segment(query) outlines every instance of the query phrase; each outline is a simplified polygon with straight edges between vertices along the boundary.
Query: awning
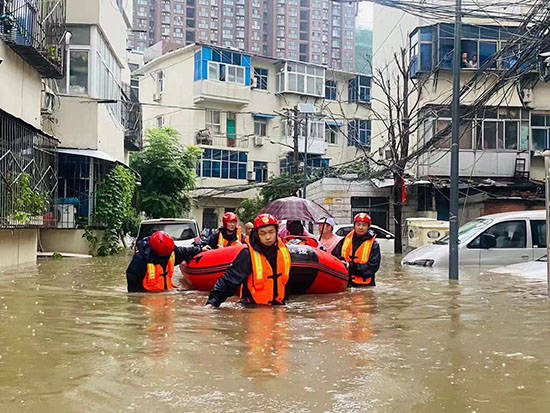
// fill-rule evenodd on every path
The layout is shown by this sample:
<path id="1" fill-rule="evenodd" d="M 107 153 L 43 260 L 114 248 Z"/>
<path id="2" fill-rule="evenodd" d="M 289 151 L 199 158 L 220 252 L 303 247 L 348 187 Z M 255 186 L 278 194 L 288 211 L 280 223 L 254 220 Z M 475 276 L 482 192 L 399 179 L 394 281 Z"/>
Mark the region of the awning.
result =
<path id="1" fill-rule="evenodd" d="M 277 116 L 273 114 L 259 113 L 252 113 L 252 117 L 256 118 L 267 119 L 272 119 L 276 117 Z"/>
<path id="2" fill-rule="evenodd" d="M 344 123 L 342 121 L 326 120 L 325 123 L 327 126 L 336 127 L 340 127 L 344 126 Z"/>

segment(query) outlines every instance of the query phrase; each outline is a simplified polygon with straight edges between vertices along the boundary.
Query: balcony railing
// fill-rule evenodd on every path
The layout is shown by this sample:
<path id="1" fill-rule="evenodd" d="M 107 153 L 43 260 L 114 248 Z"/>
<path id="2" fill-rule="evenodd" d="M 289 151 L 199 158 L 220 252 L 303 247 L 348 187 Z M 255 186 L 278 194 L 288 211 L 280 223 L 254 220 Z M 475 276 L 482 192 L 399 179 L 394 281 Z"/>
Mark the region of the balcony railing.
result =
<path id="1" fill-rule="evenodd" d="M 240 137 L 229 137 L 222 135 L 214 135 L 207 133 L 203 131 L 199 131 L 196 135 L 196 144 L 199 145 L 212 146 L 226 148 L 247 148 L 249 145 L 249 140 L 253 140 L 253 137 L 242 138 Z"/>
<path id="2" fill-rule="evenodd" d="M 43 78 L 62 78 L 64 74 L 63 68 L 64 46 L 64 36 L 66 28 L 66 0 L 11 0 L 9 1 L 0 1 L 0 38 L 8 44 L 22 59 L 35 68 Z"/>
<path id="3" fill-rule="evenodd" d="M 53 200 L 55 199 L 58 185 L 57 168 L 57 141 L 19 119 L 1 110 L 0 111 L 0 228 L 30 228 L 55 226 L 55 222 Z"/>

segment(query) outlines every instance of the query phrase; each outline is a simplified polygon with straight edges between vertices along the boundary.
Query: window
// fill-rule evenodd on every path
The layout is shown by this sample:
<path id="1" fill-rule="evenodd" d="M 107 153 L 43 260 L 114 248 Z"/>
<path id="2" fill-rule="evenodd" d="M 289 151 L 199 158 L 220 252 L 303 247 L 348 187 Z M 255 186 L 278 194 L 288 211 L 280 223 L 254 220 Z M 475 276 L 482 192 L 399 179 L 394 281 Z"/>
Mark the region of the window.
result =
<path id="1" fill-rule="evenodd" d="M 260 136 L 264 137 L 267 136 L 267 120 L 263 119 L 254 119 L 254 133 L 256 136 Z"/>
<path id="2" fill-rule="evenodd" d="M 258 68 L 254 68 L 254 77 L 256 80 L 256 88 L 259 89 L 266 90 L 268 89 L 267 84 L 268 86 L 268 70 L 266 69 Z"/>
<path id="3" fill-rule="evenodd" d="M 203 177 L 212 177 L 226 179 L 247 179 L 247 168 L 248 154 L 245 152 L 229 150 L 213 149 L 204 149 L 204 151 L 199 159 L 197 163 L 197 175 Z"/>
<path id="4" fill-rule="evenodd" d="M 531 220 L 530 223 L 531 224 L 532 242 L 533 248 L 546 248 L 547 245 L 546 240 L 546 222 L 543 220 Z"/>
<path id="5" fill-rule="evenodd" d="M 371 133 L 371 129 L 370 120 L 365 120 L 355 119 L 355 120 L 348 122 L 348 146 L 365 147 L 370 148 Z"/>
<path id="6" fill-rule="evenodd" d="M 118 103 L 111 103 L 107 104 L 107 108 L 114 118 L 121 122 L 122 111 L 121 94 L 121 69 L 113 53 L 101 35 L 97 35 L 96 68 L 95 73 L 97 81 L 96 89 L 98 98 L 116 101 Z"/>
<path id="7" fill-rule="evenodd" d="M 267 162 L 255 161 L 254 162 L 255 181 L 258 182 L 267 182 L 268 178 L 268 166 Z"/>
<path id="8" fill-rule="evenodd" d="M 70 50 L 69 53 L 70 57 L 69 68 L 69 94 L 74 94 L 81 95 L 88 94 L 89 89 L 88 86 L 89 56 L 89 50 Z"/>
<path id="9" fill-rule="evenodd" d="M 356 77 L 348 81 L 348 100 L 351 102 L 363 102 L 370 103 L 370 95 L 371 79 L 366 76 L 356 76 Z"/>
<path id="10" fill-rule="evenodd" d="M 326 82 L 325 80 L 325 98 L 331 100 L 336 100 L 336 96 L 337 86 L 336 82 L 331 80 L 327 80 Z"/>
<path id="11" fill-rule="evenodd" d="M 336 145 L 338 142 L 338 135 L 340 132 L 340 130 L 338 126 L 326 125 L 325 134 L 325 138 L 327 143 L 332 145 Z"/>
<path id="12" fill-rule="evenodd" d="M 241 66 L 237 66 L 233 65 L 225 64 L 213 61 L 208 61 L 208 79 L 213 80 L 223 81 L 240 84 L 245 84 L 245 68 Z"/>
<path id="13" fill-rule="evenodd" d="M 496 224 L 484 232 L 482 235 L 489 235 L 495 238 L 496 244 L 495 248 L 499 248 L 503 249 L 510 248 L 526 248 L 526 228 L 525 221 L 509 221 Z M 481 248 L 481 235 L 468 245 L 468 248 L 477 249 Z"/>
<path id="14" fill-rule="evenodd" d="M 282 70 L 278 70 L 277 77 L 277 92 L 292 92 L 316 96 L 323 96 L 324 74 L 324 69 L 319 67 L 310 66 L 303 64 L 287 62 L 282 66 Z"/>
<path id="15" fill-rule="evenodd" d="M 532 150 L 537 151 L 543 151 L 550 147 L 550 115 L 544 114 L 533 113 L 531 116 L 531 146 Z"/>
<path id="16" fill-rule="evenodd" d="M 220 134 L 221 132 L 220 111 L 212 110 L 207 109 L 205 115 L 205 124 L 206 128 L 210 130 L 212 133 L 216 134 Z"/>
<path id="17" fill-rule="evenodd" d="M 158 95 L 162 94 L 162 93 L 164 89 L 164 74 L 162 70 L 156 72 L 156 92 Z"/>

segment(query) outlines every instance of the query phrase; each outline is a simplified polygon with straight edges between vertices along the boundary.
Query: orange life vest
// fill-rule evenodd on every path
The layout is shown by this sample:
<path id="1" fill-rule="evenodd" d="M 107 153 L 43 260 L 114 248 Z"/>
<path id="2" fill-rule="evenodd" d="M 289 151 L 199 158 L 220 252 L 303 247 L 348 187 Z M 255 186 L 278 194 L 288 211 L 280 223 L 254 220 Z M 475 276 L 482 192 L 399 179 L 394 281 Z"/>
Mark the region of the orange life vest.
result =
<path id="1" fill-rule="evenodd" d="M 252 272 L 247 279 L 247 287 L 255 304 L 273 304 L 275 303 L 282 304 L 285 297 L 285 286 L 288 281 L 291 263 L 290 254 L 285 244 L 278 238 L 277 267 L 278 274 L 274 274 L 274 272 L 266 257 L 262 254 L 258 252 L 248 242 L 248 249 L 251 257 L 252 267 Z M 241 299 L 243 295 L 243 289 L 241 286 Z"/>
<path id="2" fill-rule="evenodd" d="M 368 262 L 373 245 L 375 240 L 375 236 L 365 241 L 359 246 L 355 252 L 355 256 L 353 253 L 353 242 L 352 242 L 354 231 L 347 234 L 343 242 L 342 247 L 341 254 L 345 261 L 349 263 L 351 262 L 355 263 L 364 264 Z M 363 277 L 358 275 L 350 274 L 352 282 L 356 284 L 370 284 L 372 279 L 371 277 Z"/>
<path id="3" fill-rule="evenodd" d="M 227 240 L 224 238 L 221 230 L 219 231 L 218 242 L 218 248 L 223 248 L 228 246 L 241 245 L 242 235 L 241 228 L 237 226 L 236 233 L 236 240 L 231 242 Z"/>
<path id="4" fill-rule="evenodd" d="M 173 251 L 168 260 L 165 272 L 161 264 L 147 263 L 147 270 L 143 282 L 143 286 L 145 290 L 155 292 L 173 289 L 172 278 L 174 272 L 175 260 L 175 254 Z"/>

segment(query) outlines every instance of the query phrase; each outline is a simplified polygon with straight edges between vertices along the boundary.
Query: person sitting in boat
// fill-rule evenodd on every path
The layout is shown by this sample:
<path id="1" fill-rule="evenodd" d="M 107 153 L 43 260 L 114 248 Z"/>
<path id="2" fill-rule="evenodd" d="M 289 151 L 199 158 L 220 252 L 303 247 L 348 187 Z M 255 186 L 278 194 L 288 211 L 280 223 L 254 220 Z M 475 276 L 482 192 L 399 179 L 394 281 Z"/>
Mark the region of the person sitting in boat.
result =
<path id="1" fill-rule="evenodd" d="M 321 237 L 320 239 L 321 249 L 330 253 L 331 253 L 342 238 L 333 233 L 333 229 L 336 225 L 334 219 L 329 217 L 318 222 L 319 233 Z"/>
<path id="2" fill-rule="evenodd" d="M 150 236 L 138 241 L 135 253 L 130 263 L 126 272 L 128 292 L 156 292 L 168 290 L 175 288 L 172 283 L 172 278 L 175 266 L 184 261 L 188 261 L 196 255 L 201 252 L 201 247 L 197 246 L 189 247 L 176 247 L 173 238 L 164 231 L 157 231 Z"/>
<path id="3" fill-rule="evenodd" d="M 223 215 L 222 221 L 224 225 L 211 235 L 205 244 L 211 249 L 214 249 L 243 244 L 244 242 L 244 238 L 240 226 L 237 225 L 238 218 L 233 212 L 228 212 Z"/>
<path id="4" fill-rule="evenodd" d="M 259 214 L 254 221 L 254 229 L 246 246 L 237 256 L 231 265 L 217 281 L 209 295 L 207 305 L 215 307 L 219 307 L 226 299 L 234 294 L 236 288 L 240 286 L 240 293 L 241 301 L 246 304 L 261 304 L 284 305 L 286 296 L 286 285 L 288 281 L 291 263 L 290 254 L 286 246 L 277 235 L 278 229 L 278 221 L 270 214 Z"/>
<path id="5" fill-rule="evenodd" d="M 350 277 L 350 286 L 375 286 L 375 275 L 380 266 L 381 259 L 380 248 L 376 241 L 374 232 L 369 229 L 372 222 L 371 217 L 366 213 L 359 213 L 354 218 L 354 229 L 336 245 L 332 252 L 333 255 L 346 263 Z"/>
<path id="6" fill-rule="evenodd" d="M 286 227 L 278 233 L 279 235 L 284 242 L 288 244 L 295 245 L 308 245 L 314 247 L 318 247 L 319 243 L 311 233 L 307 231 L 301 221 L 287 221 Z"/>

